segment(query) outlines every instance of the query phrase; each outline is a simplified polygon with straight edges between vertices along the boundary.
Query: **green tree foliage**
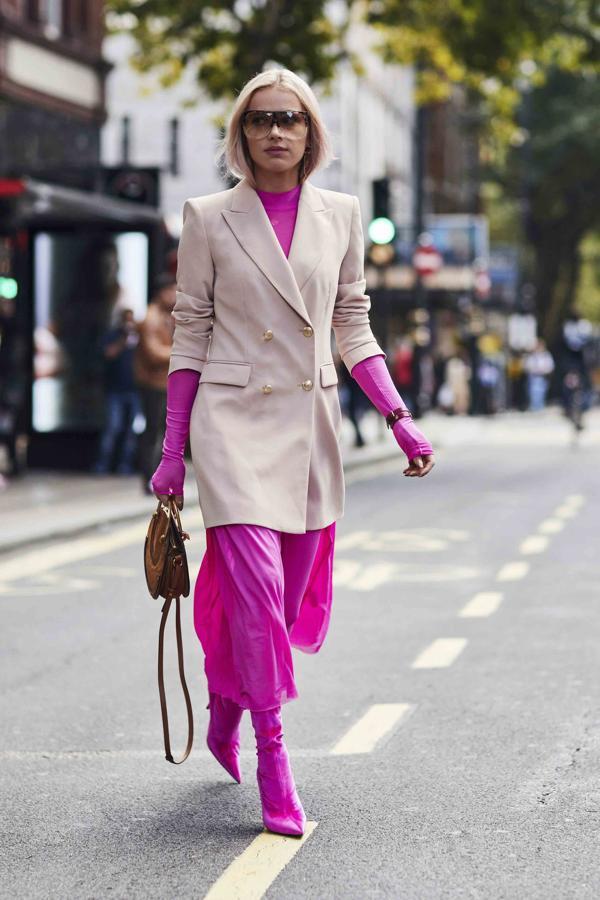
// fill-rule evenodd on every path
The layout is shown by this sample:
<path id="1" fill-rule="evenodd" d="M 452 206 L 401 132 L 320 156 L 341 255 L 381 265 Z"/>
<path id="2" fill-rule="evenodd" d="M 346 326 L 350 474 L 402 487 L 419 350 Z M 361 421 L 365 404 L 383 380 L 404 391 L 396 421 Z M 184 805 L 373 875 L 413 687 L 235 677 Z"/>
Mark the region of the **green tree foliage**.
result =
<path id="1" fill-rule="evenodd" d="M 140 72 L 158 71 L 162 86 L 167 87 L 177 82 L 186 67 L 191 66 L 204 93 L 215 100 L 232 98 L 247 80 L 261 71 L 268 61 L 295 70 L 310 82 L 328 85 L 341 59 L 347 58 L 358 68 L 361 62 L 343 49 L 348 19 L 336 24 L 324 14 L 325 0 L 270 0 L 263 2 L 236 0 L 208 3 L 201 0 L 108 0 L 109 27 L 112 32 L 127 32 L 135 39 L 136 49 L 130 63 Z"/>
<path id="2" fill-rule="evenodd" d="M 538 304 L 546 337 L 553 338 L 564 311 L 575 299 L 581 261 L 580 246 L 586 234 L 600 228 L 600 79 L 595 76 L 555 69 L 548 73 L 545 83 L 524 96 L 519 116 L 528 136 L 521 147 L 512 150 L 507 160 L 506 183 L 509 192 L 524 199 L 526 235 L 534 249 Z"/>
<path id="3" fill-rule="evenodd" d="M 386 60 L 419 65 L 418 98 L 425 103 L 450 98 L 454 85 L 461 84 L 477 96 L 487 120 L 487 136 L 492 135 L 501 142 L 518 141 L 514 117 L 524 79 L 535 85 L 542 83 L 547 69 L 557 67 L 573 71 L 597 71 L 600 61 L 600 21 L 597 0 L 543 0 L 539 2 L 527 2 L 523 0 L 366 0 L 366 19 L 379 33 L 378 50 Z"/>
<path id="4" fill-rule="evenodd" d="M 505 207 L 516 201 L 524 211 L 523 231 L 531 247 L 539 316 L 545 337 L 553 339 L 565 310 L 575 299 L 580 265 L 579 246 L 585 235 L 600 226 L 600 9 L 596 0 L 544 0 L 538 3 L 516 0 L 366 0 L 366 19 L 380 33 L 379 50 L 385 60 L 416 64 L 418 75 L 418 100 L 425 104 L 449 99 L 457 85 L 461 85 L 477 113 L 483 175 L 502 186 Z"/>

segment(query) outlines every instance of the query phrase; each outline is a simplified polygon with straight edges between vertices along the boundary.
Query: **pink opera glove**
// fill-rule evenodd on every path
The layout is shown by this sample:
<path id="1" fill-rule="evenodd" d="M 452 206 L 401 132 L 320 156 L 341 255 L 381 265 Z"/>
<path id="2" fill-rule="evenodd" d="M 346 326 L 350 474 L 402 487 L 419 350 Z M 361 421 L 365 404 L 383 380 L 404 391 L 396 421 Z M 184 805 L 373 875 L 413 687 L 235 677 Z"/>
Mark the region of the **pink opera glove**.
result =
<path id="1" fill-rule="evenodd" d="M 191 411 L 197 391 L 200 375 L 196 370 L 182 369 L 171 373 L 167 381 L 167 407 L 165 436 L 164 436 L 161 461 L 151 480 L 151 485 L 155 493 L 183 496 L 183 490 L 185 475 L 184 451 L 189 432 Z"/>
<path id="2" fill-rule="evenodd" d="M 392 380 L 383 355 L 378 354 L 364 359 L 352 367 L 351 374 L 363 391 L 383 416 L 387 416 L 392 410 L 399 408 L 407 409 Z M 410 462 L 417 456 L 433 454 L 433 449 L 423 434 L 416 426 L 411 418 L 401 418 L 394 425 L 392 429 L 397 442 L 401 448 L 406 454 Z"/>

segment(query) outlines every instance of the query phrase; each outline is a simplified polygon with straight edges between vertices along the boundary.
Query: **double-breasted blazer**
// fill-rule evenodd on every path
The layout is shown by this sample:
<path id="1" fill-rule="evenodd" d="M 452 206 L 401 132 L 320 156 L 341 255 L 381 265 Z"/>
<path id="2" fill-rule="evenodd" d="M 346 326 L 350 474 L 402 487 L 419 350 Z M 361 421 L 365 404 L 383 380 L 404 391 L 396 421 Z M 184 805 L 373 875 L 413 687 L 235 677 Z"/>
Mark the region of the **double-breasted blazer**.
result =
<path id="1" fill-rule="evenodd" d="M 205 527 L 235 523 L 256 524 L 293 533 L 322 528 L 344 515 L 345 485 L 339 441 L 342 421 L 331 339 L 332 327 L 340 356 L 349 371 L 362 359 L 384 352 L 373 335 L 369 320 L 370 298 L 365 292 L 363 235 L 358 197 L 316 187 L 306 180 L 302 185 L 292 243 L 287 259 L 257 192 L 243 178 L 234 188 L 184 201 L 184 222 L 178 251 L 176 304 L 172 313 L 175 323 L 169 373 L 187 367 L 201 373 L 190 421 L 190 445 Z"/>

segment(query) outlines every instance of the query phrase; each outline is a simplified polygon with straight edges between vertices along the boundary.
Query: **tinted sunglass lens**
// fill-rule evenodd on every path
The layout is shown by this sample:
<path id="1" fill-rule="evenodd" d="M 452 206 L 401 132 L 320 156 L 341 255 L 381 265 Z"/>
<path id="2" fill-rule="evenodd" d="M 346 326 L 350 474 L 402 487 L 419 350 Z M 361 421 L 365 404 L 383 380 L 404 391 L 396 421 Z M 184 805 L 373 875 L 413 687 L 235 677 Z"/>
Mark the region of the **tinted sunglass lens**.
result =
<path id="1" fill-rule="evenodd" d="M 260 111 L 255 112 L 247 113 L 244 117 L 244 128 L 247 133 L 254 137 L 262 137 L 266 135 L 270 132 L 273 121 L 281 128 L 290 133 L 302 132 L 307 124 L 303 113 L 292 111 L 279 111 L 272 113 Z"/>

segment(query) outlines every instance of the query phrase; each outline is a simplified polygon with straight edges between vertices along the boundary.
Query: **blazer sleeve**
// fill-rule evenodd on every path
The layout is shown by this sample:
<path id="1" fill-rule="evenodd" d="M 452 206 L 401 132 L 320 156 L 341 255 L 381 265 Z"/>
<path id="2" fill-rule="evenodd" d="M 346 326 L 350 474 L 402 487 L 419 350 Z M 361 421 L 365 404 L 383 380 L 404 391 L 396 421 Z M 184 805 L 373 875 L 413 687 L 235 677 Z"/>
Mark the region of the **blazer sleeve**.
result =
<path id="1" fill-rule="evenodd" d="M 200 204 L 185 200 L 183 212 L 183 226 L 177 253 L 176 300 L 172 313 L 175 324 L 168 374 L 181 369 L 190 369 L 200 372 L 207 357 L 210 340 L 212 334 L 214 306 L 213 298 L 214 267 Z"/>
<path id="2" fill-rule="evenodd" d="M 369 319 L 370 297 L 365 293 L 366 281 L 364 274 L 364 241 L 358 196 L 352 196 L 353 204 L 350 235 L 348 248 L 340 268 L 338 288 L 333 312 L 332 323 L 337 347 L 342 360 L 349 372 L 360 361 L 373 355 L 382 354 L 386 359 L 386 354 L 377 342 L 372 332 Z"/>

